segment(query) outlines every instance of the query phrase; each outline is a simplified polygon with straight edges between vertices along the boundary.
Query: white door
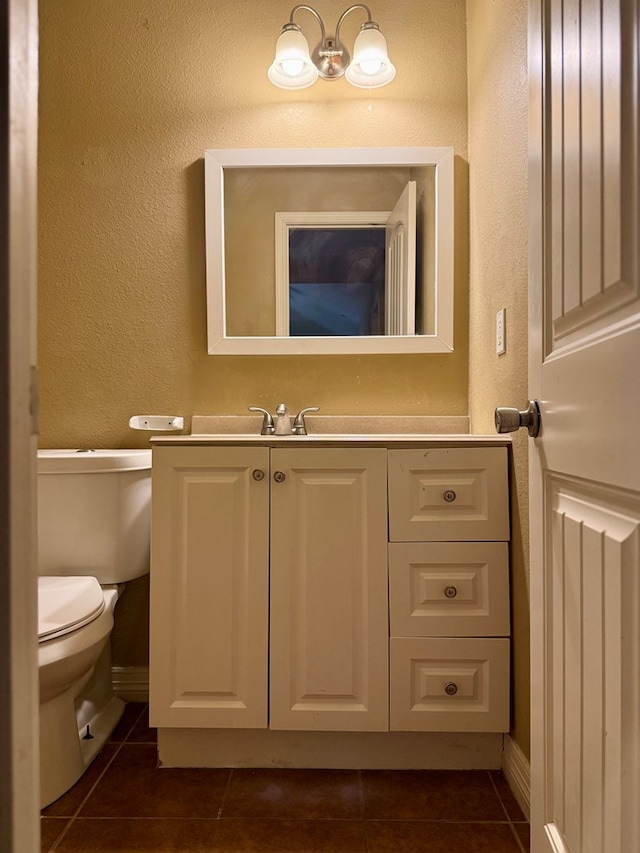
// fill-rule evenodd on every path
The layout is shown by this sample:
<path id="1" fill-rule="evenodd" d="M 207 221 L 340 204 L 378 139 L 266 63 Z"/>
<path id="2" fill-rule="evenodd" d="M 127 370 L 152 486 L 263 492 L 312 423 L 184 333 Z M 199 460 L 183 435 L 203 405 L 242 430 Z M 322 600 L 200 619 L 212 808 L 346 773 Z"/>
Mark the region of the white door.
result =
<path id="1" fill-rule="evenodd" d="M 638 0 L 530 0 L 530 188 L 531 198 L 530 393 L 540 401 L 542 432 L 530 445 L 531 507 L 532 730 L 532 853 L 635 853 L 640 849 L 639 706 L 640 404 L 640 309 L 638 267 Z"/>
<path id="2" fill-rule="evenodd" d="M 385 254 L 386 260 L 385 295 L 385 335 L 415 335 L 415 301 L 417 224 L 416 219 L 416 181 L 409 181 L 390 214 L 386 226 L 386 243 Z"/>

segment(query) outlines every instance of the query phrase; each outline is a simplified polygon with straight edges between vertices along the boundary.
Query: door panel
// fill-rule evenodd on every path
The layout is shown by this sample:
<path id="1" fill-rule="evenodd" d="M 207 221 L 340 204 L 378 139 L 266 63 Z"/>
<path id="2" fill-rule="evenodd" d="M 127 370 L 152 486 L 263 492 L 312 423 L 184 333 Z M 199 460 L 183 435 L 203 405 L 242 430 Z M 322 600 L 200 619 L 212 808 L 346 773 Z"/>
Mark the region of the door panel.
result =
<path id="1" fill-rule="evenodd" d="M 284 473 L 285 481 L 272 483 L 270 674 L 270 729 L 383 731 L 388 728 L 388 670 L 386 449 L 344 449 L 292 450 L 272 449 L 272 471 Z"/>
<path id="2" fill-rule="evenodd" d="M 640 537 L 640 513 L 621 493 L 599 489 L 549 474 L 546 485 L 547 527 L 550 533 L 546 558 L 546 606 L 550 622 L 548 634 L 551 654 L 548 665 L 553 701 L 550 737 L 546 745 L 548 766 L 554 770 L 547 791 L 547 803 L 569 851 L 622 850 L 620 828 L 623 815 L 621 774 L 628 760 L 622 752 L 633 745 L 633 726 L 637 720 L 637 684 L 632 676 L 628 684 L 623 683 L 637 668 L 638 606 L 638 561 Z M 617 837 L 617 848 L 611 841 Z"/>
<path id="3" fill-rule="evenodd" d="M 152 725 L 187 727 L 207 726 L 264 728 L 267 724 L 268 555 L 268 478 L 269 448 L 153 448 L 153 527 L 151 584 L 151 633 L 150 690 Z M 268 475 L 259 481 L 252 476 L 256 469 Z"/>
<path id="4" fill-rule="evenodd" d="M 638 0 L 530 0 L 530 397 L 540 400 L 542 433 L 530 446 L 532 672 L 532 853 L 628 853 L 640 849 L 638 821 L 640 741 L 638 574 L 640 555 L 640 455 L 634 430 L 640 416 L 637 372 L 640 361 L 640 310 L 638 268 Z"/>
<path id="5" fill-rule="evenodd" d="M 416 246 L 417 237 L 416 200 L 417 185 L 415 181 L 409 181 L 398 200 L 387 221 L 386 232 L 385 335 L 415 335 Z"/>

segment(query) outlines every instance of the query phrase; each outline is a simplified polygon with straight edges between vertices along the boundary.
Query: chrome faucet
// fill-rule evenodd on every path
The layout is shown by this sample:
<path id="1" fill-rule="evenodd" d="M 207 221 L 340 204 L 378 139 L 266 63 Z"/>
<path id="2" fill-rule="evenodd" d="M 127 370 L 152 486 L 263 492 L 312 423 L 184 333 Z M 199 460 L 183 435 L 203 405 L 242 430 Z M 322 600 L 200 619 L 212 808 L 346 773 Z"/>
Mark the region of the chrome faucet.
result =
<path id="1" fill-rule="evenodd" d="M 315 412 L 319 411 L 319 407 L 308 407 L 301 410 L 295 418 L 292 429 L 293 434 L 298 435 L 307 435 L 305 419 L 305 414 L 308 412 Z"/>
<path id="2" fill-rule="evenodd" d="M 292 435 L 292 430 L 291 418 L 288 412 L 287 406 L 283 403 L 279 403 L 276 409 L 275 435 Z"/>
<path id="3" fill-rule="evenodd" d="M 250 406 L 247 410 L 254 412 L 259 412 L 263 414 L 263 422 L 261 431 L 261 435 L 272 435 L 275 431 L 275 425 L 271 414 L 267 410 L 260 407 Z"/>
<path id="4" fill-rule="evenodd" d="M 261 431 L 261 435 L 307 435 L 305 416 L 306 412 L 314 412 L 319 411 L 319 407 L 308 407 L 301 410 L 296 416 L 292 424 L 291 417 L 288 413 L 287 406 L 283 403 L 279 403 L 276 409 L 276 417 L 275 422 L 271 414 L 264 408 L 253 406 L 247 407 L 250 412 L 259 412 L 263 414 L 263 421 Z"/>

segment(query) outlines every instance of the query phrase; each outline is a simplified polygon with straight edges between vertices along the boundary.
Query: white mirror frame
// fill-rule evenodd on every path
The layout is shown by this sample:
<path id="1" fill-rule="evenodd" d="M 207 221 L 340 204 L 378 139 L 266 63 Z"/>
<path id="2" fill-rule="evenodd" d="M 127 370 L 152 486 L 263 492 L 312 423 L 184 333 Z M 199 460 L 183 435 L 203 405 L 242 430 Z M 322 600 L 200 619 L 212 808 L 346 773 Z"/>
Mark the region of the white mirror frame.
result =
<path id="1" fill-rule="evenodd" d="M 205 190 L 206 270 L 208 354 L 234 355 L 422 353 L 444 353 L 453 351 L 454 251 L 454 212 L 453 149 L 449 147 L 411 147 L 407 148 L 287 149 L 217 149 L 205 151 Z M 316 337 L 226 336 L 224 211 L 224 171 L 233 168 L 373 166 L 419 166 L 433 165 L 435 169 L 435 289 L 435 330 L 434 334 L 407 336 L 356 336 Z"/>

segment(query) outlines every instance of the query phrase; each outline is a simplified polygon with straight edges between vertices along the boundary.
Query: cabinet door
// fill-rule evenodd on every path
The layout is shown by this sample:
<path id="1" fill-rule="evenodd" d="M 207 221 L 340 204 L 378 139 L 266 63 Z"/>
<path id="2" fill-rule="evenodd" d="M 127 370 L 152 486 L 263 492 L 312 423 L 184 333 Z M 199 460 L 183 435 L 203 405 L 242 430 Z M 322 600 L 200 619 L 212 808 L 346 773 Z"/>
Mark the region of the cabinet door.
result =
<path id="1" fill-rule="evenodd" d="M 268 564 L 268 448 L 161 447 L 153 449 L 151 591 L 150 724 L 162 727 L 267 727 Z"/>
<path id="2" fill-rule="evenodd" d="M 388 635 L 386 545 L 387 538 L 386 449 L 296 449 L 272 449 L 270 727 L 274 729 L 307 730 L 383 731 L 388 729 Z"/>

